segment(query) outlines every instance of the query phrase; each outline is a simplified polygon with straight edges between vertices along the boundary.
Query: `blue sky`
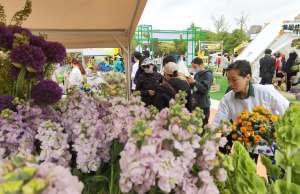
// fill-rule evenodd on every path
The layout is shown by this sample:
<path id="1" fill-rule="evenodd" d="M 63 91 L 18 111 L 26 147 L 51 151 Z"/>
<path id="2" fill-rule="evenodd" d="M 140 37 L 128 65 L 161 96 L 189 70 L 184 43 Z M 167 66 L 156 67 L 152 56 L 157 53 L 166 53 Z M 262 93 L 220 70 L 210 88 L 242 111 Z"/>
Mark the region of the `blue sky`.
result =
<path id="1" fill-rule="evenodd" d="M 261 25 L 267 22 L 282 20 L 288 20 L 299 14 L 300 14 L 300 0 L 148 0 L 147 4 L 139 24 L 152 24 L 155 29 L 184 29 L 193 22 L 198 26 L 200 26 L 206 29 L 214 30 L 214 28 L 211 19 L 212 16 L 218 17 L 224 15 L 228 24 L 230 29 L 234 29 L 236 25 L 234 18 L 240 16 L 243 12 L 248 15 L 248 26 L 255 24 Z"/>

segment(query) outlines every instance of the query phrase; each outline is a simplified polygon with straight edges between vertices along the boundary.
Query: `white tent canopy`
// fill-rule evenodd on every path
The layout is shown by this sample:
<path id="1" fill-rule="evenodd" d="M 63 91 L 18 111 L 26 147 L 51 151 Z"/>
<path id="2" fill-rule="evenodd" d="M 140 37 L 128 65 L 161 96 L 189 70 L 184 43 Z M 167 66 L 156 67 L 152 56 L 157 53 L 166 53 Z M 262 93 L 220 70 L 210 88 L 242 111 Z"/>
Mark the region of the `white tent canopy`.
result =
<path id="1" fill-rule="evenodd" d="M 31 29 L 36 33 L 43 33 L 47 34 L 49 40 L 57 41 L 62 43 L 68 48 L 111 48 L 129 45 L 131 38 L 133 35 L 147 1 L 148 0 L 32 0 L 32 13 L 23 26 Z M 9 18 L 17 11 L 21 9 L 25 4 L 25 0 L 1 0 L 1 2 L 4 6 Z"/>

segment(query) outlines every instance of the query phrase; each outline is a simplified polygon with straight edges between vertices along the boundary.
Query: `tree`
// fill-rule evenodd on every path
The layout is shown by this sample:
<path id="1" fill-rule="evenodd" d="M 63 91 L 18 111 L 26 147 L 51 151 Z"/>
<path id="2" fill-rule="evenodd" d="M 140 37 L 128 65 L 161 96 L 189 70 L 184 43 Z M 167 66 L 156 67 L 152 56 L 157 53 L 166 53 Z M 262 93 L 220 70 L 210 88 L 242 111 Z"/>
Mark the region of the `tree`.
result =
<path id="1" fill-rule="evenodd" d="M 224 49 L 227 53 L 228 52 L 232 53 L 234 49 L 235 48 L 243 42 L 249 40 L 249 38 L 245 32 L 239 29 L 235 29 L 232 33 L 228 33 L 225 37 L 224 35 Z"/>
<path id="2" fill-rule="evenodd" d="M 236 18 L 235 19 L 236 22 L 240 30 L 245 32 L 247 28 L 248 16 L 249 15 L 247 15 L 243 12 L 242 12 L 240 17 Z"/>
<path id="3" fill-rule="evenodd" d="M 224 16 L 225 15 L 221 15 L 221 16 L 217 18 L 218 17 L 213 16 L 212 19 L 212 21 L 215 27 L 217 33 L 222 32 L 224 32 L 228 30 L 228 25 Z"/>
<path id="4" fill-rule="evenodd" d="M 184 55 L 187 51 L 187 41 L 183 40 L 175 40 L 174 43 L 175 49 L 174 49 L 177 54 Z"/>

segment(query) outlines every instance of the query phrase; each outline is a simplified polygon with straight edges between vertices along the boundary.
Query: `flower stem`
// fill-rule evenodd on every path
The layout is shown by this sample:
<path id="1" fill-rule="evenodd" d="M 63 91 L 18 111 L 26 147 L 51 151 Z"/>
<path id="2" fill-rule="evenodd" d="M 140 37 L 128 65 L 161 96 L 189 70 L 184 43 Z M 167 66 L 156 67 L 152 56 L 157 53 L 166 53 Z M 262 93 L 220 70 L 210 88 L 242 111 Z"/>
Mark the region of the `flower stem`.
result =
<path id="1" fill-rule="evenodd" d="M 26 72 L 26 68 L 24 67 L 22 67 L 21 70 L 18 75 L 16 83 L 16 96 L 20 98 L 23 98 L 24 96 L 24 83 Z"/>
<path id="2" fill-rule="evenodd" d="M 289 190 L 290 185 L 292 182 L 292 168 L 293 167 L 289 166 L 289 162 L 286 170 L 286 175 L 287 189 Z M 287 146 L 286 155 L 287 160 L 289 161 L 289 160 L 291 156 L 291 150 L 290 146 Z"/>

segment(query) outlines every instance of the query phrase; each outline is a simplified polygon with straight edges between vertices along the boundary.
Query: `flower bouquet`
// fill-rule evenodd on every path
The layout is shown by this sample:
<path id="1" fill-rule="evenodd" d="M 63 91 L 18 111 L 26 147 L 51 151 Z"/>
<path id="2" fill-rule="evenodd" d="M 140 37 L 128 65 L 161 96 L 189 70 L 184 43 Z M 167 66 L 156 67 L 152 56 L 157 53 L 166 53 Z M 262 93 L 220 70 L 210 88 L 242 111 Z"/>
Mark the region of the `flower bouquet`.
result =
<path id="1" fill-rule="evenodd" d="M 246 147 L 248 151 L 253 153 L 258 154 L 262 153 L 266 155 L 274 155 L 275 129 L 275 125 L 279 119 L 279 115 L 272 115 L 271 111 L 262 106 L 254 107 L 252 112 L 248 112 L 246 111 L 239 113 L 235 121 L 231 125 L 231 139 L 234 141 L 239 141 Z"/>
<path id="2" fill-rule="evenodd" d="M 30 15 L 31 9 L 31 1 L 28 0 L 23 10 L 16 13 L 12 20 L 16 23 L 5 26 L 5 21 L 0 22 L 0 76 L 0 93 L 26 99 L 30 99 L 32 86 L 37 85 L 39 81 L 49 79 L 54 70 L 53 64 L 62 62 L 66 55 L 66 49 L 61 43 L 46 41 L 44 37 L 32 34 L 30 30 L 20 27 L 20 24 Z M 3 6 L 0 5 L 0 18 L 6 18 L 4 13 Z"/>

